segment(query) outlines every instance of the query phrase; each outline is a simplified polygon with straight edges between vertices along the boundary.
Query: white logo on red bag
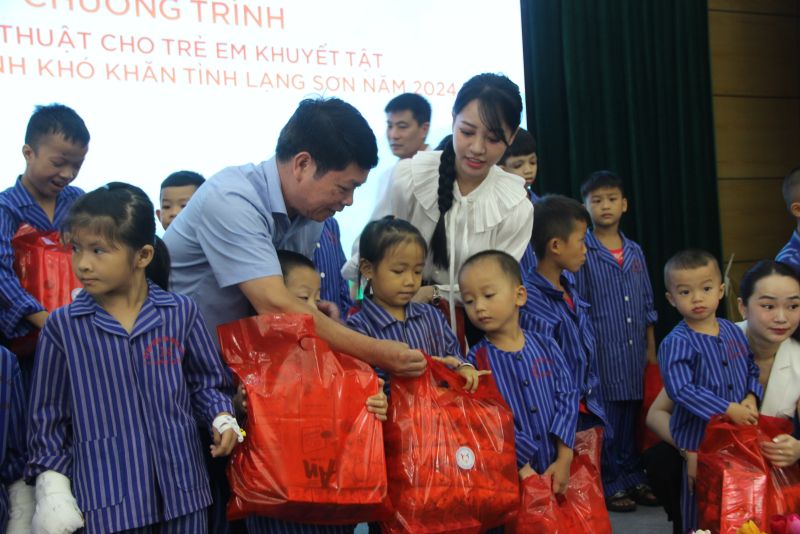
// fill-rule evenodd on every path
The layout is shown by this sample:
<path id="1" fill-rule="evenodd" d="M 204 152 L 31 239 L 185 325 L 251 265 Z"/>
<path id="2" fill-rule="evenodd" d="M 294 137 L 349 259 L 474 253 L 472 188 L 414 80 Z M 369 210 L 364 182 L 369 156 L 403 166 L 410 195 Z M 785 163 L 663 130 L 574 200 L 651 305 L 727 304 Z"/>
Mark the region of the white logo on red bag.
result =
<path id="1" fill-rule="evenodd" d="M 457 464 L 461 469 L 465 470 L 469 470 L 473 468 L 475 464 L 475 455 L 472 449 L 466 446 L 461 446 L 456 452 L 456 460 Z"/>

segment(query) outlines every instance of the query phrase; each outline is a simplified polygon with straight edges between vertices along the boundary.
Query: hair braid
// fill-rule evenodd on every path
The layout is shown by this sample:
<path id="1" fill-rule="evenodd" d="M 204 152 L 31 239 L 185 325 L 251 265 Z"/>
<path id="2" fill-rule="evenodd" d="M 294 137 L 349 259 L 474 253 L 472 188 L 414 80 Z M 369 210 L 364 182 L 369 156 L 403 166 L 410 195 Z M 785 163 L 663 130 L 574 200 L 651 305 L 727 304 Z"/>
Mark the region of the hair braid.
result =
<path id="1" fill-rule="evenodd" d="M 453 186 L 456 180 L 455 159 L 455 154 L 452 139 L 444 148 L 440 160 L 438 190 L 438 205 L 440 216 L 430 242 L 430 248 L 434 265 L 441 268 L 447 268 L 449 263 L 449 256 L 447 248 L 447 243 L 445 221 L 445 215 L 452 206 L 454 200 L 453 193 Z"/>

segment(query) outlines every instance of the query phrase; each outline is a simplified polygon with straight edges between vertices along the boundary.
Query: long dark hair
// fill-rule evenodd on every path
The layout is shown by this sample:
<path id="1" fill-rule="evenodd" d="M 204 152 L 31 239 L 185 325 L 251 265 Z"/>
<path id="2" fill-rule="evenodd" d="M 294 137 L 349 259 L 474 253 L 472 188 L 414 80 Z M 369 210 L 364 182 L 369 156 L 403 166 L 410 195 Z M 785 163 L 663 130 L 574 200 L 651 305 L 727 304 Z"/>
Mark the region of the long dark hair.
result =
<path id="1" fill-rule="evenodd" d="M 490 131 L 508 146 L 510 140 L 506 137 L 503 125 L 507 126 L 513 133 L 519 127 L 521 116 L 522 102 L 518 86 L 504 75 L 485 73 L 473 77 L 464 84 L 457 94 L 452 111 L 454 116 L 458 114 L 473 100 L 478 100 L 481 121 Z M 453 203 L 453 186 L 456 180 L 455 155 L 452 138 L 444 147 L 440 160 L 438 190 L 438 206 L 440 215 L 430 242 L 430 248 L 434 264 L 441 268 L 447 268 L 449 261 L 445 223 L 445 215 Z"/>
<path id="2" fill-rule="evenodd" d="M 773 274 L 790 278 L 800 283 L 800 278 L 793 268 L 786 264 L 778 261 L 770 260 L 761 260 L 751 267 L 743 276 L 739 285 L 739 294 L 743 304 L 747 306 L 749 300 L 754 293 L 756 284 L 761 280 Z M 800 341 L 800 328 L 798 328 L 791 334 L 793 339 Z"/>
<path id="3" fill-rule="evenodd" d="M 170 262 L 168 250 L 162 240 L 156 236 L 156 227 L 154 215 L 154 206 L 142 189 L 126 183 L 112 182 L 78 198 L 72 206 L 64 225 L 64 234 L 79 229 L 88 229 L 102 236 L 110 242 L 122 244 L 136 251 L 147 245 L 152 245 L 155 251 L 153 259 L 146 268 L 145 275 L 164 290 L 168 289 Z"/>

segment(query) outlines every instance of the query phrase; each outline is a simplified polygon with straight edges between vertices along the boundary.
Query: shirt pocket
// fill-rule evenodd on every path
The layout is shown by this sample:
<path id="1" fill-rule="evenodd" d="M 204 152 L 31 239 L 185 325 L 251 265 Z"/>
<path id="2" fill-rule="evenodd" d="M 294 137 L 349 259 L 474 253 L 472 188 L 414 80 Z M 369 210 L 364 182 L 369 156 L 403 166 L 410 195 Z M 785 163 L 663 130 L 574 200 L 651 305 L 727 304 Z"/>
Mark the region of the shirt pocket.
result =
<path id="1" fill-rule="evenodd" d="M 73 483 L 75 487 L 76 499 L 81 510 L 85 512 L 116 505 L 120 503 L 125 495 L 124 486 L 124 469 L 120 464 L 122 460 L 116 437 L 108 437 L 80 442 L 75 445 L 76 452 Z"/>

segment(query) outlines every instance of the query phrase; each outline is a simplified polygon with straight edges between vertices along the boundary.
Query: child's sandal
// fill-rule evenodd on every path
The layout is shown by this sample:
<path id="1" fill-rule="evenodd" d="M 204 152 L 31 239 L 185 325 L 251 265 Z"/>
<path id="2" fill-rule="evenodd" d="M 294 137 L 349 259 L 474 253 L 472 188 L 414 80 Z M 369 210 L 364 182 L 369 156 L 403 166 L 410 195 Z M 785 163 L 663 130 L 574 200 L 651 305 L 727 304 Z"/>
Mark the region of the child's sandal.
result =
<path id="1" fill-rule="evenodd" d="M 644 506 L 652 507 L 659 506 L 660 502 L 658 498 L 647 484 L 640 484 L 631 490 L 630 495 L 637 504 Z"/>
<path id="2" fill-rule="evenodd" d="M 621 490 L 606 499 L 606 504 L 608 511 L 622 513 L 632 512 L 636 510 L 638 504 L 632 499 L 631 499 L 626 491 Z"/>

